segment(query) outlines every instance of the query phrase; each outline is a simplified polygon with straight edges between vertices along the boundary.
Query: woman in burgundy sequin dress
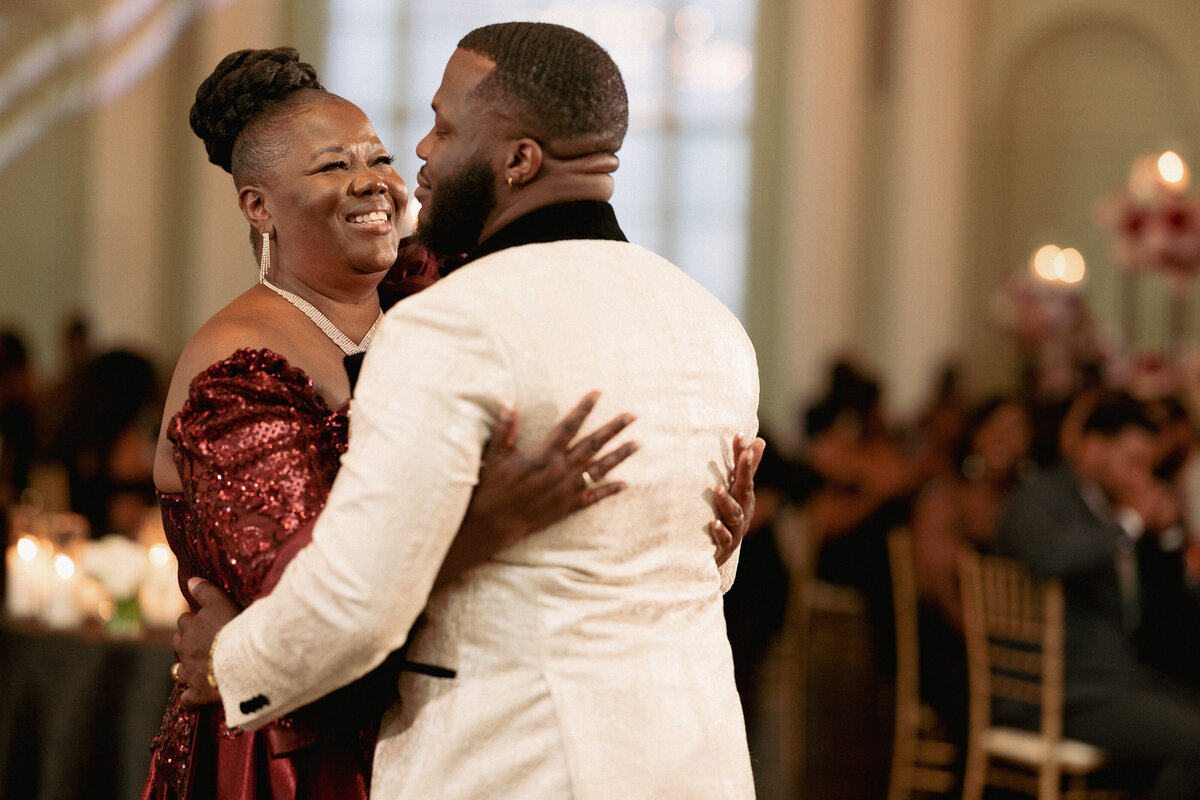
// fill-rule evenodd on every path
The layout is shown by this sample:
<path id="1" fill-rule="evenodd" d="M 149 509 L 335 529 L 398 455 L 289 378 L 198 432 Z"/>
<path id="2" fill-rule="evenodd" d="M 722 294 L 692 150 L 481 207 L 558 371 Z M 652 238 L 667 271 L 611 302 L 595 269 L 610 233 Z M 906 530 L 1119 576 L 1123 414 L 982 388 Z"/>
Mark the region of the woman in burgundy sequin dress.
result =
<path id="1" fill-rule="evenodd" d="M 190 118 L 212 161 L 233 174 L 241 207 L 263 252 L 261 281 L 222 309 L 195 334 L 179 360 L 168 397 L 155 467 L 167 536 L 179 560 L 181 589 L 193 575 L 209 580 L 244 607 L 270 590 L 291 555 L 307 541 L 313 520 L 322 508 L 346 446 L 351 385 L 343 359 L 365 348 L 381 311 L 376 287 L 396 262 L 407 192 L 364 114 L 352 104 L 321 89 L 313 69 L 288 48 L 231 53 L 199 88 Z M 378 716 L 396 682 L 384 669 L 256 732 L 227 729 L 219 705 L 188 711 L 179 705 L 184 685 L 176 685 L 153 749 L 152 765 L 142 798 L 366 798 Z M 517 538 L 622 488 L 611 482 L 583 490 L 577 485 L 584 468 L 597 480 L 634 450 L 630 444 L 594 461 L 585 450 L 601 446 L 629 422 L 621 417 L 567 449 L 591 406 L 587 400 L 560 424 L 559 437 L 530 454 L 511 453 L 513 419 L 499 421 L 482 480 L 442 573 L 459 573 Z M 428 259 L 409 282 L 416 288 L 431 281 Z M 391 298 L 404 287 L 395 271 L 388 283 Z M 552 469 L 531 469 L 548 456 Z"/>

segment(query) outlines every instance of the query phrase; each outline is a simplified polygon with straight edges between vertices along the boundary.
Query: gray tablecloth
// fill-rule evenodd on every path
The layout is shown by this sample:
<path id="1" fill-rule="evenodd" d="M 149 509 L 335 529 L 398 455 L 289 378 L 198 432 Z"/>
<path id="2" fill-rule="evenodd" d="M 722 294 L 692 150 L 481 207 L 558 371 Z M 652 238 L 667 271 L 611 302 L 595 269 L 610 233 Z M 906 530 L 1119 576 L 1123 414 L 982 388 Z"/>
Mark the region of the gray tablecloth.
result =
<path id="1" fill-rule="evenodd" d="M 164 635 L 157 641 L 108 640 L 103 637 L 50 633 L 6 622 L 0 625 L 0 797 L 25 800 L 93 800 L 138 798 L 148 770 L 150 742 L 158 728 L 171 687 L 169 668 L 175 658 Z"/>

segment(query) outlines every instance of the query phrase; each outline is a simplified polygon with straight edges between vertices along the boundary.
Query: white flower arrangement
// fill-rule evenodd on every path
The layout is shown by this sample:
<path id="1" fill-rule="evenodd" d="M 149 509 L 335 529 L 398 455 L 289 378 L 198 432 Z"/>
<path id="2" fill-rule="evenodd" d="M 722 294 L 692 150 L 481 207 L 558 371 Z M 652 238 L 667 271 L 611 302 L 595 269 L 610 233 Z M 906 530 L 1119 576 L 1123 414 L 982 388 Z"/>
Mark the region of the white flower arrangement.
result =
<path id="1" fill-rule="evenodd" d="M 111 534 L 86 544 L 81 557 L 81 569 L 83 573 L 97 580 L 114 601 L 120 602 L 136 596 L 149 566 L 146 549 L 123 535 Z"/>

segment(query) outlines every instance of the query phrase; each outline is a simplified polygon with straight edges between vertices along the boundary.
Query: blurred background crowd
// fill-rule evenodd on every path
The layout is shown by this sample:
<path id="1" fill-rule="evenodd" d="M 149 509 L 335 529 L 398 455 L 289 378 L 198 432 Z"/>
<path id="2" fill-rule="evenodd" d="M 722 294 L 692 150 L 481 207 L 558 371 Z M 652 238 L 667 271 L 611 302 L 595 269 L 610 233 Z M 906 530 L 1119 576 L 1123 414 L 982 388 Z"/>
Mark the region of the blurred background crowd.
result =
<path id="1" fill-rule="evenodd" d="M 112 533 L 133 536 L 158 513 L 152 477 L 153 456 L 161 415 L 164 385 L 160 367 L 147 355 L 129 348 L 94 348 L 85 316 L 70 317 L 61 328 L 61 372 L 51 375 L 37 368 L 20 333 L 10 329 L 0 332 L 0 494 L 5 508 L 22 503 L 50 511 L 72 511 L 84 516 L 93 539 Z"/>
<path id="2" fill-rule="evenodd" d="M 1030 348 L 1009 392 L 973 396 L 964 390 L 957 365 L 947 365 L 929 387 L 925 401 L 911 417 L 898 417 L 889 406 L 887 384 L 871 367 L 849 353 L 831 360 L 823 381 L 797 410 L 794 436 L 763 431 L 769 445 L 756 479 L 759 507 L 742 552 L 737 582 L 726 598 L 726 617 L 754 753 L 769 763 L 779 742 L 805 741 L 808 796 L 881 797 L 887 794 L 897 649 L 889 534 L 899 530 L 911 534 L 918 605 L 921 698 L 939 714 L 943 735 L 965 753 L 969 696 L 958 558 L 963 551 L 993 552 L 999 525 L 1014 491 L 1055 470 L 1069 470 L 1083 487 L 1094 485 L 1102 494 L 1100 520 L 1121 506 L 1142 509 L 1146 533 L 1136 543 L 1138 621 L 1127 632 L 1139 662 L 1194 689 L 1200 686 L 1200 527 L 1200 465 L 1195 395 L 1174 363 L 1158 355 L 1139 356 L 1119 368 L 1086 350 L 1061 363 L 1066 373 L 1050 375 L 1043 369 L 1046 353 L 1062 342 L 1047 340 Z M 814 629 L 822 602 L 812 587 L 847 589 L 850 605 L 836 605 L 832 633 Z M 1113 433 L 1131 425 L 1150 435 L 1145 458 L 1119 450 Z M 1097 408 L 1116 405 L 1124 417 L 1100 433 Z M 778 695 L 798 680 L 807 699 L 799 705 L 780 704 Z M 792 737 L 780 734 L 796 707 L 809 712 Z M 1038 533 L 1069 547 L 1071 540 L 1065 524 Z M 808 640 L 800 655 L 779 646 L 789 634 Z M 844 750 L 821 742 L 828 739 L 848 745 Z M 806 614 L 796 615 L 796 604 L 807 605 Z"/>

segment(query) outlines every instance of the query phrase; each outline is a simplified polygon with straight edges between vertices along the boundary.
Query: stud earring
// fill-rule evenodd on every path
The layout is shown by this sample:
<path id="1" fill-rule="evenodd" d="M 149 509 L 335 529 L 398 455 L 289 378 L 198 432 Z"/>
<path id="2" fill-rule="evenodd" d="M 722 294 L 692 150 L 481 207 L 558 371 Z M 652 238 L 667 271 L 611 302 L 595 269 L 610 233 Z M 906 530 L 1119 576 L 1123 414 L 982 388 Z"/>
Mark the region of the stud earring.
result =
<path id="1" fill-rule="evenodd" d="M 268 272 L 270 265 L 270 240 L 269 233 L 265 232 L 262 235 L 262 246 L 260 252 L 259 277 L 259 283 L 266 283 Z"/>
<path id="2" fill-rule="evenodd" d="M 513 179 L 511 176 L 507 177 L 507 184 L 510 190 L 515 188 Z"/>

